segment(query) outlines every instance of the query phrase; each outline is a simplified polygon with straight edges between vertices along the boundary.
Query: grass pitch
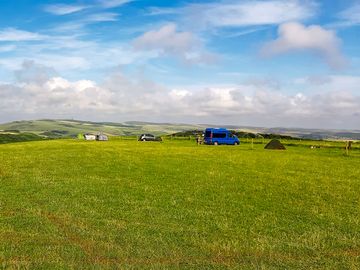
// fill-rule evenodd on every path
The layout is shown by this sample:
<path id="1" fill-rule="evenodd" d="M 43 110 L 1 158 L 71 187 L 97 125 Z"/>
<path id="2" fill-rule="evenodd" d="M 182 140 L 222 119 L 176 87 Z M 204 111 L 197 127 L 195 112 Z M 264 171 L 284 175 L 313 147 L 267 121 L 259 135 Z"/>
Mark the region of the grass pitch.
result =
<path id="1" fill-rule="evenodd" d="M 265 151 L 262 144 L 233 146 L 197 146 L 191 141 L 166 141 L 162 143 L 144 143 L 128 140 L 114 140 L 107 142 L 90 142 L 71 140 L 49 141 L 0 145 L 0 268 L 57 269 L 360 269 L 360 152 L 357 148 L 346 157 L 343 149 L 333 148 L 310 149 L 300 146 L 291 146 L 285 151 Z"/>

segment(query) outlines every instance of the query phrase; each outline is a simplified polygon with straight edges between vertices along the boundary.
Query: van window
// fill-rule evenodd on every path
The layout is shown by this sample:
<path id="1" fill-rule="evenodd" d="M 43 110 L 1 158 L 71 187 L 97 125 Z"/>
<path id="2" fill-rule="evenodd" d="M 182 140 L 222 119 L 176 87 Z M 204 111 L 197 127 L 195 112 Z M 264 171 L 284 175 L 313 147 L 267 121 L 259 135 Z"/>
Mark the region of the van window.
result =
<path id="1" fill-rule="evenodd" d="M 205 136 L 206 137 L 208 138 L 211 137 L 211 131 L 206 131 Z"/>
<path id="2" fill-rule="evenodd" d="M 226 133 L 213 133 L 213 137 L 216 138 L 226 138 Z"/>

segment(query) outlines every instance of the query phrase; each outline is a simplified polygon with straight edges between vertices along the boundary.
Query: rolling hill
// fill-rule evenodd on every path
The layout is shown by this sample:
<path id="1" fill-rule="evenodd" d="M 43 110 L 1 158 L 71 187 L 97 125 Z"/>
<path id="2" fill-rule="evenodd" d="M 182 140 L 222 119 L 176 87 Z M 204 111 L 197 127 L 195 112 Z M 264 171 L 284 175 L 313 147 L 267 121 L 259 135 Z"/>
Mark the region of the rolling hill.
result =
<path id="1" fill-rule="evenodd" d="M 152 133 L 155 135 L 163 135 L 186 131 L 197 130 L 201 130 L 214 125 L 204 124 L 185 124 L 163 123 L 156 123 L 135 121 L 131 121 L 122 123 L 106 122 L 96 122 L 75 120 L 63 119 L 56 120 L 52 119 L 43 119 L 41 120 L 18 121 L 2 124 L 0 124 L 0 132 L 12 132 L 31 133 L 49 138 L 61 138 L 74 137 L 81 133 L 96 133 L 101 132 L 111 136 L 131 136 L 138 135 L 142 133 Z M 278 134 L 290 136 L 303 139 L 314 139 L 319 140 L 323 139 L 336 140 L 360 140 L 360 130 L 331 130 L 313 129 L 291 128 L 274 128 L 256 127 L 229 125 L 225 125 L 221 127 L 247 132 L 266 134 Z"/>
<path id="2" fill-rule="evenodd" d="M 0 124 L 0 131 L 26 132 L 53 138 L 70 137 L 74 137 L 81 133 L 96 133 L 101 132 L 111 136 L 127 136 L 138 135 L 142 133 L 147 132 L 157 135 L 175 133 L 181 131 L 195 129 L 202 129 L 203 127 L 196 125 L 177 124 L 134 122 L 117 123 L 107 122 L 96 122 L 73 120 L 60 120 L 45 119 L 41 120 L 21 121 L 15 121 L 10 123 Z"/>

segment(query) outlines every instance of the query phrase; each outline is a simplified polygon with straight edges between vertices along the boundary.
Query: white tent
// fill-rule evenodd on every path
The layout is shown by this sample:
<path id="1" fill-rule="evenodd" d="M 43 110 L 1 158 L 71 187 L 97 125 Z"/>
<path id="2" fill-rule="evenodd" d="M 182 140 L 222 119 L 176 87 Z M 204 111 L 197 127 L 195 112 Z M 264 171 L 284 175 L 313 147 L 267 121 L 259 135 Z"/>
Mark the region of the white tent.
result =
<path id="1" fill-rule="evenodd" d="M 91 141 L 92 140 L 96 140 L 96 135 L 90 134 L 84 134 L 84 139 L 87 140 Z"/>
<path id="2" fill-rule="evenodd" d="M 103 134 L 100 134 L 96 136 L 96 140 L 99 141 L 108 141 L 108 136 L 107 136 Z"/>

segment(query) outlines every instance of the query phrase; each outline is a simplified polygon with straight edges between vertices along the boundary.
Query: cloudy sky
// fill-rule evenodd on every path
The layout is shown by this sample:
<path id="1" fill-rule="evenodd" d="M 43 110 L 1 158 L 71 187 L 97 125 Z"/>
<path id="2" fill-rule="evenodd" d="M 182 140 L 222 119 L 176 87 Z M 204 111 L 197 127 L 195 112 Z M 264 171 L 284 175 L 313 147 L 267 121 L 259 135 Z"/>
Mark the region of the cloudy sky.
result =
<path id="1" fill-rule="evenodd" d="M 96 0 L 60 1 L 24 0 L 20 1 L 0 1 L 0 122 L 25 119 L 54 118 L 69 118 L 99 121 L 112 121 L 141 120 L 145 121 L 226 124 L 265 126 L 360 129 L 360 0 L 225 0 L 215 1 L 187 0 Z"/>

